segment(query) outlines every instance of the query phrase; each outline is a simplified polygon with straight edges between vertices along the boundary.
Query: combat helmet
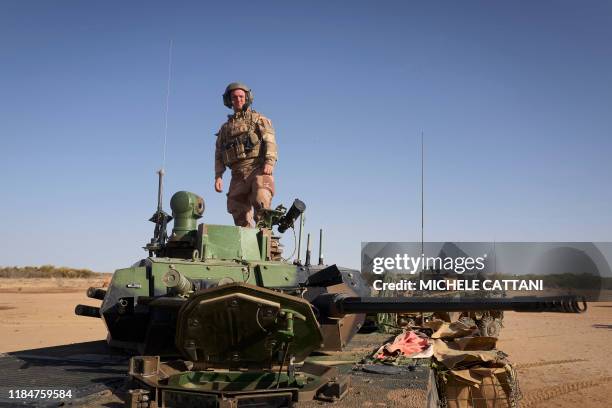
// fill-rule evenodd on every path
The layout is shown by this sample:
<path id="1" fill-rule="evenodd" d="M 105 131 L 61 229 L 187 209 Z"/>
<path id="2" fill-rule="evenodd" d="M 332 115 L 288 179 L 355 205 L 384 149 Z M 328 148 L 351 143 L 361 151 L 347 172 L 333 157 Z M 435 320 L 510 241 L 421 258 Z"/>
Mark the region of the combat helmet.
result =
<path id="1" fill-rule="evenodd" d="M 231 95 L 231 91 L 238 89 L 245 91 L 246 95 L 246 101 L 243 109 L 247 108 L 252 104 L 253 100 L 253 93 L 249 87 L 242 83 L 238 82 L 232 82 L 227 86 L 223 95 L 223 102 L 225 106 L 231 109 L 232 108 Z"/>

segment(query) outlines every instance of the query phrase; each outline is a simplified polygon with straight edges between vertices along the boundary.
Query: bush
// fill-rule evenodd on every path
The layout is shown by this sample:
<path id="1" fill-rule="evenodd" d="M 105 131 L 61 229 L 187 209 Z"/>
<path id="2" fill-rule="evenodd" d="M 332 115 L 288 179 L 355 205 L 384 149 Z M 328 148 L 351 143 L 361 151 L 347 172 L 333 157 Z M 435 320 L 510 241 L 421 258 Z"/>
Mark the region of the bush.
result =
<path id="1" fill-rule="evenodd" d="M 43 266 L 7 267 L 0 267 L 0 278 L 95 278 L 101 275 L 88 269 L 78 269 L 66 267 L 58 267 L 51 265 L 41 265 Z"/>

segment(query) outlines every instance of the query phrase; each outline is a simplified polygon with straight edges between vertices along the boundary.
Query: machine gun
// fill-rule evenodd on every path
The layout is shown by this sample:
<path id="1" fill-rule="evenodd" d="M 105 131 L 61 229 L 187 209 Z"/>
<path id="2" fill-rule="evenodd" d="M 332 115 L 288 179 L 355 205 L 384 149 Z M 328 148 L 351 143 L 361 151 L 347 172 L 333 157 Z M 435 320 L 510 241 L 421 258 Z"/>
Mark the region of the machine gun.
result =
<path id="1" fill-rule="evenodd" d="M 167 224 L 174 218 L 162 210 L 163 182 L 164 170 L 160 169 L 158 172 L 158 186 L 157 207 L 156 211 L 149 220 L 155 224 L 154 234 L 150 242 L 146 244 L 144 248 L 149 252 L 149 256 L 160 253 L 164 247 L 168 238 L 167 233 Z"/>
<path id="2" fill-rule="evenodd" d="M 286 209 L 282 204 L 273 209 L 260 209 L 260 220 L 258 224 L 258 228 L 265 228 L 272 229 L 273 226 L 278 226 L 279 233 L 284 233 L 287 229 L 292 228 L 296 219 L 306 210 L 306 206 L 300 199 L 295 199 L 292 205 L 288 211 Z"/>

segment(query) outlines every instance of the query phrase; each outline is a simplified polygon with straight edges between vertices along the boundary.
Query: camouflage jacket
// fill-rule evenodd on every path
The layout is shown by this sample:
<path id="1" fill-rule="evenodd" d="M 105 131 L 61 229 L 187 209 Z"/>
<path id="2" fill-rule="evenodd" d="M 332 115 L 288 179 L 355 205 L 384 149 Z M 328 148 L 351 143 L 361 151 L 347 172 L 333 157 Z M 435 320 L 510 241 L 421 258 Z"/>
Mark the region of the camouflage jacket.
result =
<path id="1" fill-rule="evenodd" d="M 238 112 L 228 116 L 228 120 L 221 127 L 217 134 L 215 154 L 215 177 L 221 177 L 227 167 L 232 168 L 232 174 L 239 174 L 248 175 L 256 168 L 265 163 L 274 166 L 277 159 L 277 149 L 274 130 L 270 120 L 256 111 L 249 109 L 243 112 Z"/>

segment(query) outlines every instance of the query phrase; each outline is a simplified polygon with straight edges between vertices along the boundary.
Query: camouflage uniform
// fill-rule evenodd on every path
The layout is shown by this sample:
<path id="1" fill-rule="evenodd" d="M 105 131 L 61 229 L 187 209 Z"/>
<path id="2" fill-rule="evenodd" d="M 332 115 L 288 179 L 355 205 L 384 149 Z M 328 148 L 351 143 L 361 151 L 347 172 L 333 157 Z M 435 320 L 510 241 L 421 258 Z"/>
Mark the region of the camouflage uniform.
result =
<path id="1" fill-rule="evenodd" d="M 272 198 L 274 194 L 274 176 L 263 174 L 264 164 L 275 165 L 277 158 L 277 151 L 274 131 L 271 120 L 249 108 L 245 111 L 240 111 L 228 116 L 227 122 L 222 125 L 217 135 L 215 155 L 215 176 L 220 178 L 228 166 L 231 170 L 232 177 L 227 195 L 227 211 L 233 215 L 235 225 L 247 227 L 252 226 L 258 210 L 262 208 L 270 208 Z"/>

